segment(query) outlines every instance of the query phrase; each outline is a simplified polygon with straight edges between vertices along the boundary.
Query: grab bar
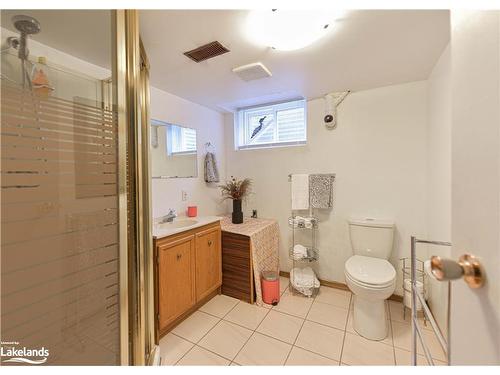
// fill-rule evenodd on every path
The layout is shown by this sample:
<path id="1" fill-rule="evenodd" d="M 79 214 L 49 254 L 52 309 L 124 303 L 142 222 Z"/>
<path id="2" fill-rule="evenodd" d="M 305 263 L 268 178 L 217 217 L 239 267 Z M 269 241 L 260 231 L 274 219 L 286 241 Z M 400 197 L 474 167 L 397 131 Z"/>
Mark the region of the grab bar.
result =
<path id="1" fill-rule="evenodd" d="M 412 317 L 411 321 L 412 331 L 412 340 L 411 344 L 412 354 L 412 365 L 417 366 L 417 336 L 423 348 L 425 356 L 429 365 L 435 365 L 429 349 L 425 342 L 421 329 L 418 322 L 417 309 L 417 298 L 423 308 L 424 314 L 431 323 L 431 327 L 435 335 L 447 358 L 447 362 L 449 363 L 449 355 L 448 344 L 438 326 L 432 313 L 427 305 L 424 297 L 418 291 L 416 283 L 416 247 L 417 243 L 429 244 L 443 246 L 452 246 L 450 242 L 439 241 L 421 240 L 412 235 L 411 240 L 411 275 L 412 309 Z"/>

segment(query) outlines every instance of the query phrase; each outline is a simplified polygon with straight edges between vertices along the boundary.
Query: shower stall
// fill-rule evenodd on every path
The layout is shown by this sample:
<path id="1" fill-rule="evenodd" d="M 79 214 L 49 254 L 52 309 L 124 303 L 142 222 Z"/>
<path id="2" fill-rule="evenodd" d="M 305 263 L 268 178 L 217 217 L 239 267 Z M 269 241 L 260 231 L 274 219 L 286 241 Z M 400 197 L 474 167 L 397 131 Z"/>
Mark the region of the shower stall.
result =
<path id="1" fill-rule="evenodd" d="M 135 11 L 106 11 L 10 10 L 1 12 L 1 329 L 2 349 L 31 350 L 34 354 L 2 356 L 2 364 L 100 365 L 147 364 L 154 353 L 154 343 L 147 325 L 152 320 L 148 308 L 148 271 L 150 244 L 144 240 L 149 218 L 149 191 L 141 188 L 142 178 L 137 176 L 138 161 L 148 157 L 140 144 L 140 125 L 147 115 L 148 104 L 141 89 L 139 45 L 137 15 Z"/>

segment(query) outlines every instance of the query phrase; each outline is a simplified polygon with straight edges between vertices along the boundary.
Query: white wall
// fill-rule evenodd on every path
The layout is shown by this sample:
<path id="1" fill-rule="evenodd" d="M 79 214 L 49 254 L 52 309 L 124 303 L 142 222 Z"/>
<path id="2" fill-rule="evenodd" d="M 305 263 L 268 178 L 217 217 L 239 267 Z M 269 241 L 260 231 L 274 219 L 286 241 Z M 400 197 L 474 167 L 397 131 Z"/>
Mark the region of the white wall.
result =
<path id="1" fill-rule="evenodd" d="M 151 118 L 165 122 L 176 124 L 197 129 L 197 146 L 198 178 L 152 179 L 152 201 L 153 217 L 157 218 L 167 213 L 169 208 L 176 209 L 179 215 L 185 215 L 187 206 L 193 204 L 198 206 L 198 215 L 213 215 L 225 212 L 225 206 L 220 201 L 220 192 L 216 184 L 206 184 L 203 177 L 205 148 L 204 144 L 209 141 L 215 145 L 216 153 L 221 181 L 225 179 L 224 148 L 224 134 L 223 115 L 219 113 L 158 89 L 151 87 Z M 181 191 L 186 191 L 188 195 L 186 201 L 182 201 Z"/>
<path id="2" fill-rule="evenodd" d="M 431 240 L 446 241 L 451 241 L 451 52 L 449 44 L 440 57 L 428 79 L 428 121 L 427 144 L 428 161 L 427 170 L 427 238 Z M 447 328 L 446 320 L 448 304 L 448 288 L 446 283 L 436 281 L 428 277 L 428 292 L 429 304 L 438 323 L 444 332 Z M 439 246 L 428 246 L 428 256 L 437 255 L 449 258 L 452 248 Z"/>
<path id="3" fill-rule="evenodd" d="M 326 130 L 323 123 L 324 109 L 324 99 L 308 101 L 308 141 L 306 146 L 238 151 L 234 151 L 233 132 L 233 115 L 226 115 L 226 174 L 251 178 L 254 182 L 254 193 L 245 206 L 246 214 L 250 214 L 252 208 L 258 209 L 260 217 L 277 218 L 280 226 L 280 268 L 288 272 L 291 265 L 288 259 L 288 248 L 291 243 L 291 234 L 286 222 L 290 212 L 290 186 L 287 177 L 288 173 L 336 173 L 335 207 L 332 212 L 322 210 L 320 214 L 319 240 L 320 258 L 317 270 L 321 279 L 344 282 L 344 263 L 352 254 L 347 222 L 348 216 L 368 216 L 393 219 L 396 225 L 394 250 L 390 260 L 399 272 L 399 258 L 409 255 L 410 235 L 426 236 L 426 197 L 427 83 L 423 81 L 351 93 L 339 108 L 338 128 L 332 131 Z M 398 278 L 397 293 L 401 293 L 401 282 Z"/>

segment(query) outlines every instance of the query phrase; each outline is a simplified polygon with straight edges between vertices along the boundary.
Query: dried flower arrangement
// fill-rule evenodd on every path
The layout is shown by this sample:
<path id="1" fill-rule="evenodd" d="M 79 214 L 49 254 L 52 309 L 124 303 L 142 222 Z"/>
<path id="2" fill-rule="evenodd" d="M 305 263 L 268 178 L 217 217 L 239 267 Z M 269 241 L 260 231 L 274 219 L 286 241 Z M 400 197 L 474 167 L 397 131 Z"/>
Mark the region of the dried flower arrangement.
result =
<path id="1" fill-rule="evenodd" d="M 221 194 L 224 200 L 230 199 L 233 201 L 232 224 L 239 224 L 243 223 L 242 200 L 250 194 L 251 190 L 252 181 L 250 179 L 246 178 L 242 180 L 239 180 L 232 176 L 231 175 L 231 179 L 224 184 L 219 186 L 221 190 Z"/>
<path id="2" fill-rule="evenodd" d="M 228 199 L 235 200 L 241 200 L 249 195 L 251 191 L 252 180 L 248 178 L 241 180 L 236 179 L 234 176 L 231 176 L 231 179 L 224 184 L 219 186 L 221 190 L 221 194 L 224 200 Z"/>

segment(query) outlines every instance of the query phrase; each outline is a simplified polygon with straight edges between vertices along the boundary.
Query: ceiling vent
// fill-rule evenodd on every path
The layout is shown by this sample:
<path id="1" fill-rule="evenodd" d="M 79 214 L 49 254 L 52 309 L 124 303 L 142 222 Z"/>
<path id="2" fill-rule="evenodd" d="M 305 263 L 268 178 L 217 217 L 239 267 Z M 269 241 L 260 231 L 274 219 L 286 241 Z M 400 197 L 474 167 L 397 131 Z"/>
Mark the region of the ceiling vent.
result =
<path id="1" fill-rule="evenodd" d="M 192 60 L 198 63 L 199 62 L 221 55 L 230 51 L 217 41 L 212 42 L 204 45 L 190 51 L 185 52 L 184 55 L 188 57 Z"/>
<path id="2" fill-rule="evenodd" d="M 253 63 L 234 68 L 232 71 L 237 75 L 244 81 L 250 81 L 273 76 L 271 73 L 262 63 L 258 62 L 257 63 Z"/>

